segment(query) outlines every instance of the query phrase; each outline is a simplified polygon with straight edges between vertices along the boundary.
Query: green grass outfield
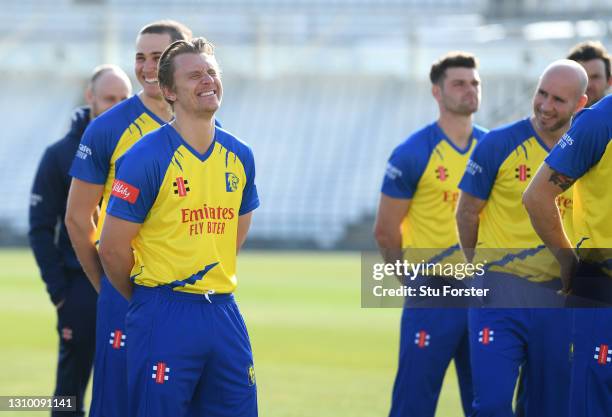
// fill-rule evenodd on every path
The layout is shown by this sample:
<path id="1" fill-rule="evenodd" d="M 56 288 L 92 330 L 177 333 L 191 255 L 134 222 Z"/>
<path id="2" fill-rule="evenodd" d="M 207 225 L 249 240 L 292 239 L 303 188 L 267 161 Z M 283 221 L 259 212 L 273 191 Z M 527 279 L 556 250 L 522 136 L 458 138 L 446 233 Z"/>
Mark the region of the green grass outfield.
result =
<path id="1" fill-rule="evenodd" d="M 400 309 L 360 309 L 360 261 L 359 254 L 283 252 L 245 252 L 239 256 L 239 284 L 237 296 L 250 333 L 254 354 L 261 417 L 374 417 L 387 415 L 397 361 Z M 52 391 L 57 351 L 56 318 L 30 252 L 26 250 L 2 250 L 0 256 L 0 395 L 47 395 Z M 437 412 L 438 417 L 462 417 L 454 368 L 449 368 Z M 0 416 L 25 417 L 23 412 L 0 412 Z M 37 412 L 26 414 L 43 415 Z"/>

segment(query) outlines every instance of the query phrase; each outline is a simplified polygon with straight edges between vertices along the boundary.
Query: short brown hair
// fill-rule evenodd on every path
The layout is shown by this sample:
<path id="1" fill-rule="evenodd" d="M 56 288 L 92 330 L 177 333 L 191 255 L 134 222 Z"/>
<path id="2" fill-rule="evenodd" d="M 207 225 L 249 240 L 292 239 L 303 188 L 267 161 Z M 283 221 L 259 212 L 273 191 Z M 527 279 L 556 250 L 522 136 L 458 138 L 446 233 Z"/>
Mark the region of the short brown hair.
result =
<path id="1" fill-rule="evenodd" d="M 202 37 L 197 37 L 190 40 L 179 40 L 174 42 L 167 47 L 162 54 L 159 60 L 158 67 L 158 80 L 160 88 L 166 88 L 170 90 L 174 88 L 174 71 L 175 73 L 174 59 L 179 55 L 188 53 L 199 54 L 205 54 L 214 57 L 214 45 Z M 173 105 L 173 102 L 169 100 L 164 96 L 164 97 L 169 104 Z"/>
<path id="2" fill-rule="evenodd" d="M 611 60 L 610 56 L 602 43 L 598 41 L 585 41 L 574 46 L 570 51 L 566 58 L 575 61 L 588 61 L 596 59 L 600 59 L 604 62 L 606 75 L 607 80 L 611 77 Z"/>
<path id="3" fill-rule="evenodd" d="M 432 84 L 438 84 L 442 82 L 446 75 L 446 70 L 449 68 L 453 68 L 457 67 L 474 69 L 478 69 L 478 60 L 473 54 L 460 51 L 453 51 L 455 52 L 450 52 L 440 58 L 432 64 L 429 76 Z"/>
<path id="4" fill-rule="evenodd" d="M 190 40 L 192 37 L 192 31 L 186 26 L 179 22 L 172 20 L 160 20 L 151 23 L 145 26 L 140 30 L 139 35 L 148 34 L 169 34 L 172 43 L 178 40 Z"/>

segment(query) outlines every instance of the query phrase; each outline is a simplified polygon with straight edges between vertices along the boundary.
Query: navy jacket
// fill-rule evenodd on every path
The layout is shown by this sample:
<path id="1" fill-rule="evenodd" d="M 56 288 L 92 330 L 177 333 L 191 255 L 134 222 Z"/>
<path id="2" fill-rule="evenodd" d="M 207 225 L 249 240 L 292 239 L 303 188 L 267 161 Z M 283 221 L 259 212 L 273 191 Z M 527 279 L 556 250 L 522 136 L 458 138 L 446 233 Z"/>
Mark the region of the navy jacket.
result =
<path id="1" fill-rule="evenodd" d="M 64 298 L 64 294 L 68 284 L 67 272 L 71 270 L 82 270 L 73 249 L 64 222 L 67 200 L 71 179 L 68 173 L 80 142 L 81 137 L 90 120 L 90 110 L 86 107 L 76 108 L 72 121 L 71 128 L 64 138 L 51 145 L 46 149 L 38 168 L 32 189 L 29 216 L 29 239 L 34 255 L 52 302 L 56 304 Z"/>

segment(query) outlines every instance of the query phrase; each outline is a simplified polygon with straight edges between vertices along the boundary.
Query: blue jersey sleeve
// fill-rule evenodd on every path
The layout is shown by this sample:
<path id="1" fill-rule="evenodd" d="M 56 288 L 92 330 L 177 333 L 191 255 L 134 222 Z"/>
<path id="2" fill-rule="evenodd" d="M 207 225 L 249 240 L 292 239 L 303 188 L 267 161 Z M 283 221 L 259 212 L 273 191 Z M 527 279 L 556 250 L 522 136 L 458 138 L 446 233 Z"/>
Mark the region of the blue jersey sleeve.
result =
<path id="1" fill-rule="evenodd" d="M 108 176 L 111 158 L 114 147 L 112 143 L 115 138 L 112 130 L 98 119 L 95 119 L 88 127 L 84 133 L 73 161 L 69 174 L 73 177 L 89 183 L 98 184 L 104 184 Z"/>
<path id="2" fill-rule="evenodd" d="M 478 142 L 473 151 L 467 164 L 465 172 L 459 184 L 459 188 L 463 191 L 483 200 L 488 200 L 499 169 L 505 155 L 499 145 L 500 145 L 504 139 L 497 134 L 492 132 L 484 135 Z"/>
<path id="3" fill-rule="evenodd" d="M 569 131 L 562 137 L 544 161 L 554 170 L 574 179 L 580 178 L 593 166 L 599 162 L 607 147 L 612 133 L 608 127 L 598 116 L 593 110 L 587 109 L 582 112 L 578 115 Z"/>
<path id="4" fill-rule="evenodd" d="M 425 143 L 418 141 L 413 138 L 410 138 L 395 149 L 388 160 L 381 190 L 382 193 L 392 198 L 409 199 L 413 198 L 417 186 L 429 160 L 428 147 Z"/>
<path id="5" fill-rule="evenodd" d="M 253 153 L 249 147 L 244 163 L 244 166 L 246 178 L 246 182 L 243 191 L 241 205 L 239 211 L 239 215 L 244 215 L 256 209 L 259 205 L 259 200 L 257 190 L 255 183 L 255 166 Z"/>
<path id="6" fill-rule="evenodd" d="M 162 180 L 162 175 L 157 159 L 138 151 L 143 147 L 138 146 L 131 149 L 117 161 L 117 171 L 107 209 L 108 214 L 125 220 L 137 223 L 143 223 L 157 197 Z"/>

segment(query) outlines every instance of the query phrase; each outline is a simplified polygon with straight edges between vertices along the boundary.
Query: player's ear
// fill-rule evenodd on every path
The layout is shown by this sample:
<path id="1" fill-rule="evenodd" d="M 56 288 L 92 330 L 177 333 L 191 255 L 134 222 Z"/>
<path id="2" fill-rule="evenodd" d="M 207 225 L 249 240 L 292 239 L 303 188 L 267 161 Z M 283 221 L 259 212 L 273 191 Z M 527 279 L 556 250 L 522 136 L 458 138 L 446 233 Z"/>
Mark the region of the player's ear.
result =
<path id="1" fill-rule="evenodd" d="M 94 98 L 92 87 L 90 84 L 86 89 L 84 93 L 84 97 L 87 104 L 90 106 L 93 104 Z"/>
<path id="2" fill-rule="evenodd" d="M 588 100 L 588 96 L 585 94 L 583 94 L 580 98 L 577 104 L 576 111 L 576 112 L 584 108 Z"/>
<path id="3" fill-rule="evenodd" d="M 440 100 L 441 96 L 441 90 L 440 86 L 436 83 L 433 84 L 431 89 L 432 95 L 436 100 Z"/>
<path id="4" fill-rule="evenodd" d="M 176 95 L 170 88 L 163 86 L 165 87 L 161 87 L 161 90 L 164 97 L 167 100 L 174 102 L 176 101 Z"/>

